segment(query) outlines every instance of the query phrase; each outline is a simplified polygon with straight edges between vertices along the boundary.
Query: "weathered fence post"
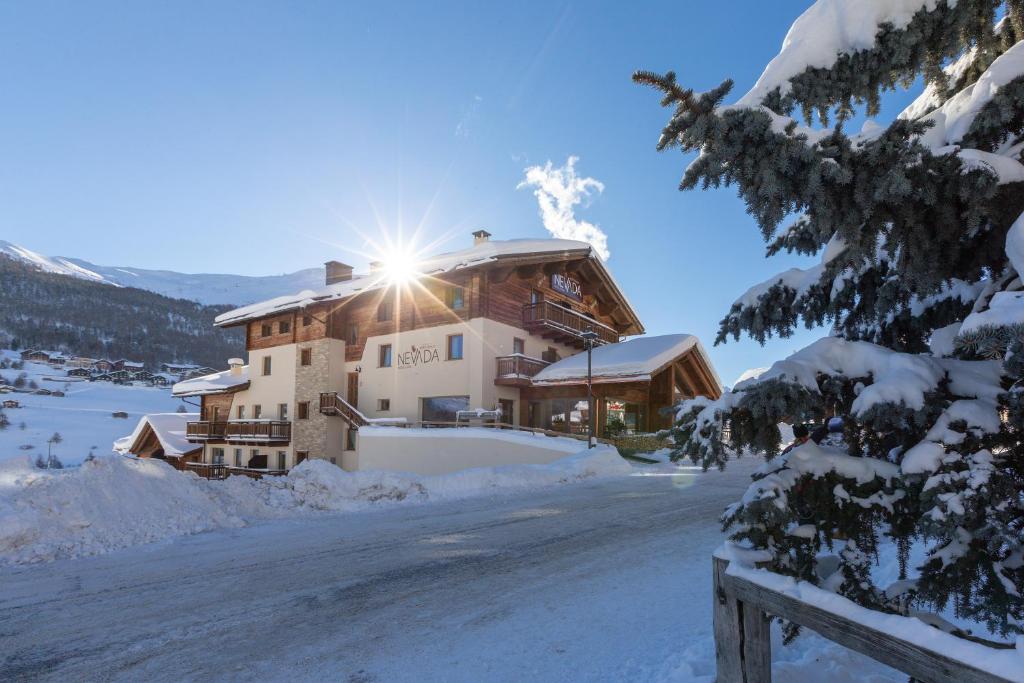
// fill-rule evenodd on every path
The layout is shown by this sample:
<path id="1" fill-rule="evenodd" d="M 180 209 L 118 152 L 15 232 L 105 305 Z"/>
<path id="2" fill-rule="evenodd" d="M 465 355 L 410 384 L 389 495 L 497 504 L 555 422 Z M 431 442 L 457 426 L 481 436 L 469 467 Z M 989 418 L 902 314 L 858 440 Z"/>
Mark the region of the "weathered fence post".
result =
<path id="1" fill-rule="evenodd" d="M 713 556 L 713 619 L 718 683 L 771 683 L 770 623 L 767 614 L 756 606 L 743 603 L 733 594 L 725 590 L 726 583 L 723 579 L 730 561 Z"/>

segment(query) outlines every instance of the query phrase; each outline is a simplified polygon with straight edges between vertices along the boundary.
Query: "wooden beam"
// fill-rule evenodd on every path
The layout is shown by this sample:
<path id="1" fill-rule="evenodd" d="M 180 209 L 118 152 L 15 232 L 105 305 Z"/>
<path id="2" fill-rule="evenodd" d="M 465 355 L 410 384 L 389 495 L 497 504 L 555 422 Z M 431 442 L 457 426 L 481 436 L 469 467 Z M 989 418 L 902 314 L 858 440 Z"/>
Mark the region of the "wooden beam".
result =
<path id="1" fill-rule="evenodd" d="M 531 279 L 539 273 L 541 268 L 539 264 L 520 265 L 516 270 L 517 276 L 523 279 Z"/>
<path id="2" fill-rule="evenodd" d="M 514 266 L 495 268 L 490 270 L 489 279 L 490 283 L 503 283 L 509 278 L 516 269 Z"/>

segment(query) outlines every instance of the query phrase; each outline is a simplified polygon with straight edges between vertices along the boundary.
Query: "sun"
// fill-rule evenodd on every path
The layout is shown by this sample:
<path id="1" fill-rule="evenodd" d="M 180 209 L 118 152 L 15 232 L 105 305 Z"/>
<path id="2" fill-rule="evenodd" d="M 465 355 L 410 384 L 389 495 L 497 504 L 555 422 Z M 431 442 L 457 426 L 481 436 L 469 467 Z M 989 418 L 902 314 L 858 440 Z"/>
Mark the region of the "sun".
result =
<path id="1" fill-rule="evenodd" d="M 417 278 L 419 261 L 415 253 L 410 249 L 399 247 L 391 250 L 383 256 L 381 270 L 385 278 L 392 284 L 405 284 Z"/>

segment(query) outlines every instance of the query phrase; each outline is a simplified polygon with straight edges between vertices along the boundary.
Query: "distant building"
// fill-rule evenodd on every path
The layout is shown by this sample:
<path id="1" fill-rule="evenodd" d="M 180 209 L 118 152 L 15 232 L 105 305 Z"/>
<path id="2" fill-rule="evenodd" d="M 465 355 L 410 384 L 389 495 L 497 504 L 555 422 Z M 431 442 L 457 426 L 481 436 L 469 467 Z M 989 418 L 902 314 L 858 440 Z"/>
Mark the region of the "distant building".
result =
<path id="1" fill-rule="evenodd" d="M 124 370 L 135 371 L 144 369 L 145 365 L 143 362 L 138 362 L 124 359 L 120 359 L 112 362 L 112 369 L 116 371 L 119 370 Z"/>
<path id="2" fill-rule="evenodd" d="M 78 377 L 89 378 L 92 376 L 92 372 L 89 368 L 85 367 L 73 367 L 66 372 L 69 377 Z"/>
<path id="3" fill-rule="evenodd" d="M 92 366 L 94 370 L 100 373 L 107 373 L 113 371 L 113 362 L 105 359 L 101 359 L 95 361 Z"/>

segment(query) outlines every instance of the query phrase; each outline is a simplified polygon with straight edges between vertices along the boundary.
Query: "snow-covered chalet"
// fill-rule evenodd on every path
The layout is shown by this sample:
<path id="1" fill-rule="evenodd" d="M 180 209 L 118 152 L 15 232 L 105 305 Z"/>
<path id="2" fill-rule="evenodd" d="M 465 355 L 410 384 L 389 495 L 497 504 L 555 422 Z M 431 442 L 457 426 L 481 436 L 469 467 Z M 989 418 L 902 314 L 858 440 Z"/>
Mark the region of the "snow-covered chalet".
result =
<path id="1" fill-rule="evenodd" d="M 352 471 L 369 466 L 360 462 L 361 431 L 380 426 L 452 426 L 486 410 L 493 423 L 578 436 L 588 433 L 586 338 L 594 332 L 592 374 L 598 437 L 610 433 L 645 433 L 669 426 L 662 410 L 684 397 L 721 395 L 721 383 L 698 339 L 687 334 L 643 337 L 644 327 L 631 304 L 589 243 L 557 239 L 492 240 L 486 231 L 476 231 L 471 248 L 431 257 L 417 263 L 412 277 L 399 279 L 374 266 L 364 275 L 337 261 L 327 262 L 325 287 L 242 307 L 220 315 L 214 323 L 221 327 L 244 327 L 248 360 L 232 359 L 228 370 L 180 382 L 173 387 L 174 396 L 199 398 L 201 416 L 187 425 L 187 439 L 204 447 L 199 462 L 268 471 L 285 471 L 307 458 L 324 458 Z"/>

